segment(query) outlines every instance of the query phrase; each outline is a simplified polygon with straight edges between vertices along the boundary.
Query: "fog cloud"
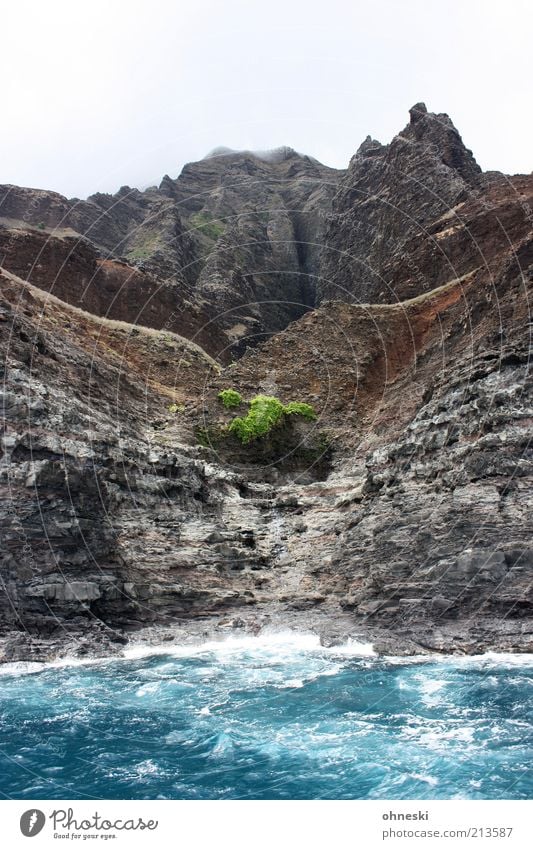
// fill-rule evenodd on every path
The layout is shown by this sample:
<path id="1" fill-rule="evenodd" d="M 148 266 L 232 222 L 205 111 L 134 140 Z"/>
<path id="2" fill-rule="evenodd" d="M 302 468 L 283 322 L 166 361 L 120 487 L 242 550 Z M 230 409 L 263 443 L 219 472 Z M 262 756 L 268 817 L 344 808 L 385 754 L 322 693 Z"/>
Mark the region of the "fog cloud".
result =
<path id="1" fill-rule="evenodd" d="M 94 0 L 90 2 L 18 0 L 3 7 L 1 66 L 3 82 L 0 181 L 53 189 L 71 196 L 85 196 L 94 191 L 113 191 L 124 184 L 142 186 L 157 183 L 166 172 L 175 177 L 187 161 L 198 159 L 220 144 L 234 149 L 269 150 L 288 145 L 333 166 L 344 167 L 367 133 L 385 143 L 408 122 L 408 107 L 423 99 L 431 110 L 448 112 L 483 168 L 514 172 L 531 170 L 530 49 L 531 14 L 527 0 L 512 0 L 504 4 L 490 0 L 449 0 L 446 4 L 421 0 L 319 0 L 223 0 L 172 2 L 165 0 Z"/>

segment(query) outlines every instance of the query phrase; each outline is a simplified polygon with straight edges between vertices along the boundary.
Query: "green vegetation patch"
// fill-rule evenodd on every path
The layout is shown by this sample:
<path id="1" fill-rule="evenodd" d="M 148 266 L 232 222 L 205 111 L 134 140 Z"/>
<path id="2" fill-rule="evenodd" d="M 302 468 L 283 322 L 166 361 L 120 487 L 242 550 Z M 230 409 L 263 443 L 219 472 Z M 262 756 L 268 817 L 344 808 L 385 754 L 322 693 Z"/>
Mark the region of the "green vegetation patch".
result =
<path id="1" fill-rule="evenodd" d="M 225 229 L 224 224 L 220 221 L 212 218 L 207 212 L 200 211 L 192 214 L 189 219 L 191 227 L 200 231 L 211 240 L 216 241 Z"/>
<path id="2" fill-rule="evenodd" d="M 306 403 L 292 401 L 284 407 L 284 414 L 289 415 L 296 414 L 310 420 L 316 420 L 316 413 L 313 407 Z"/>
<path id="3" fill-rule="evenodd" d="M 254 440 L 267 435 L 273 428 L 282 423 L 287 415 L 300 415 L 308 419 L 316 419 L 316 413 L 310 405 L 299 402 L 291 402 L 285 406 L 276 397 L 261 395 L 257 395 L 250 403 L 246 417 L 237 417 L 233 419 L 228 428 L 228 432 L 234 434 L 243 444 L 247 444 Z"/>
<path id="4" fill-rule="evenodd" d="M 147 227 L 138 227 L 131 235 L 128 239 L 128 244 L 125 254 L 127 258 L 133 261 L 142 261 L 151 258 L 157 251 L 162 249 L 163 247 L 159 233 Z"/>
<path id="5" fill-rule="evenodd" d="M 247 444 L 251 441 L 268 433 L 274 426 L 280 422 L 284 415 L 284 406 L 278 399 L 268 396 L 258 395 L 250 402 L 248 414 L 245 418 L 235 417 L 228 427 L 229 432 L 235 434 L 243 444 Z"/>
<path id="6" fill-rule="evenodd" d="M 241 404 L 243 399 L 239 392 L 233 389 L 226 389 L 221 391 L 218 395 L 218 399 L 222 402 L 225 408 L 228 409 L 239 407 Z"/>

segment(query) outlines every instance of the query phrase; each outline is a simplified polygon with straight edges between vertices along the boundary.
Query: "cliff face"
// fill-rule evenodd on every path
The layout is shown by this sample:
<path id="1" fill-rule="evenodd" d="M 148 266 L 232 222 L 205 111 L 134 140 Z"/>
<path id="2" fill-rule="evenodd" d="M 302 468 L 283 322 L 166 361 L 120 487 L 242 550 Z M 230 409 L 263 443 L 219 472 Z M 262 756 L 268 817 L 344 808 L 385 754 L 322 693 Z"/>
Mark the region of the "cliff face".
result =
<path id="1" fill-rule="evenodd" d="M 385 148 L 367 139 L 345 173 L 336 173 L 287 149 L 270 156 L 222 153 L 187 167 L 177 181 L 166 177 L 159 188 L 74 203 L 45 192 L 33 210 L 29 190 L 11 189 L 0 235 L 4 412 L 0 518 L 2 533 L 0 615 L 6 658 L 45 656 L 65 644 L 76 652 L 109 651 L 135 629 L 218 615 L 229 624 L 258 627 L 270 617 L 325 628 L 331 634 L 365 630 L 386 651 L 530 649 L 533 557 L 530 540 L 533 405 L 529 364 L 531 278 L 533 263 L 531 230 L 532 178 L 482 174 L 446 115 L 431 115 L 418 103 L 408 127 Z M 222 429 L 234 415 L 217 400 L 220 389 L 232 387 L 248 399 L 259 393 L 312 403 L 319 417 L 314 423 L 292 419 L 266 439 L 244 447 Z M 133 258 L 143 238 L 147 256 Z M 149 218 L 163 209 L 161 228 Z M 226 367 L 229 349 L 241 358 Z M 179 246 L 168 234 L 180 231 Z"/>
<path id="2" fill-rule="evenodd" d="M 165 175 L 160 185 L 142 192 L 124 186 L 115 196 L 96 194 L 86 201 L 68 200 L 57 194 L 9 186 L 0 187 L 0 254 L 5 268 L 69 301 L 101 315 L 152 326 L 180 332 L 201 342 L 213 354 L 225 360 L 285 326 L 315 304 L 320 251 L 327 212 L 341 173 L 286 148 L 266 155 L 243 152 L 220 153 L 186 166 L 176 181 Z"/>
<path id="3" fill-rule="evenodd" d="M 289 561 L 300 565 L 299 604 L 324 604 L 336 599 L 342 609 L 354 612 L 358 621 L 378 623 L 415 638 L 416 643 L 434 649 L 497 644 L 507 647 L 531 644 L 532 560 L 528 514 L 531 496 L 532 384 L 530 370 L 530 297 L 533 243 L 519 234 L 499 258 L 500 275 L 487 286 L 487 270 L 474 270 L 416 298 L 393 305 L 354 306 L 338 302 L 326 304 L 246 356 L 230 371 L 232 385 L 275 392 L 284 402 L 300 396 L 302 385 L 319 414 L 316 430 L 326 429 L 336 447 L 328 481 L 311 483 L 309 467 L 282 490 L 289 495 L 282 525 Z M 217 418 L 216 390 L 228 383 L 228 373 L 213 377 L 214 390 L 207 400 L 207 417 Z M 273 483 L 271 467 L 262 472 Z M 285 461 L 281 454 L 276 458 L 281 471 Z"/>
<path id="4" fill-rule="evenodd" d="M 86 310 L 98 316 L 180 334 L 200 344 L 208 351 L 221 352 L 221 361 L 228 358 L 227 337 L 217 323 L 212 320 L 212 311 L 196 299 L 184 280 L 165 280 L 121 260 L 104 258 L 91 242 L 68 231 L 47 231 L 12 226 L 0 229 L 0 254 L 4 269 L 76 307 Z"/>

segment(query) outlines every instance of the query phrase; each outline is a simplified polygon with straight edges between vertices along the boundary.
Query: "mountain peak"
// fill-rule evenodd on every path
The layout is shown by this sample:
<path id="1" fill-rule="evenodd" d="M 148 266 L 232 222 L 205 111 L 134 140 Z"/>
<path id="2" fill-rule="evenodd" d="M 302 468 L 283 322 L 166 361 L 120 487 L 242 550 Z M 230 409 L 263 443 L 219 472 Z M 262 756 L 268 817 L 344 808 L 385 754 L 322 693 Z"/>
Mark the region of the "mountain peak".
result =
<path id="1" fill-rule="evenodd" d="M 427 107 L 423 102 L 419 102 L 409 109 L 410 122 L 399 134 L 393 142 L 408 140 L 412 142 L 424 144 L 436 154 L 442 161 L 446 165 L 461 176 L 468 184 L 473 185 L 479 181 L 481 170 L 472 153 L 464 144 L 459 133 L 448 114 L 428 112 Z"/>
<path id="2" fill-rule="evenodd" d="M 303 155 L 299 153 L 289 146 L 281 146 L 277 148 L 266 150 L 233 149 L 225 146 L 218 146 L 208 153 L 203 159 L 206 160 L 221 157 L 252 157 L 271 164 L 276 164 L 292 158 L 303 158 Z"/>
<path id="3" fill-rule="evenodd" d="M 409 109 L 410 120 L 411 124 L 415 123 L 424 115 L 428 112 L 425 102 L 419 102 Z"/>
<path id="4" fill-rule="evenodd" d="M 378 140 L 374 139 L 368 134 L 365 140 L 361 144 L 356 152 L 356 156 L 368 156 L 374 155 L 385 149 L 384 147 Z"/>

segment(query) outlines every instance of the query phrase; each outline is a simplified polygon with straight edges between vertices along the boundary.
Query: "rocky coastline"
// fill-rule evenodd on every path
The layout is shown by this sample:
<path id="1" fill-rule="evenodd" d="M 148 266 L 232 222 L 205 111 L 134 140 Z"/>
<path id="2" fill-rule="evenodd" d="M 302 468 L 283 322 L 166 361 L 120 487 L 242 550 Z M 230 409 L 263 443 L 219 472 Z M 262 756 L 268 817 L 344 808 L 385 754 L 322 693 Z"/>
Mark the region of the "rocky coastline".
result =
<path id="1" fill-rule="evenodd" d="M 88 627 L 86 622 L 71 625 L 75 630 L 48 638 L 36 637 L 24 632 L 12 632 L 0 639 L 0 664 L 43 664 L 74 661 L 97 662 L 108 659 L 127 657 L 140 650 L 146 655 L 171 653 L 178 647 L 206 647 L 220 641 L 244 637 L 258 637 L 280 633 L 317 635 L 323 647 L 352 647 L 354 655 L 358 655 L 358 643 L 365 649 L 360 652 L 384 659 L 393 658 L 483 657 L 489 654 L 533 654 L 533 629 L 531 625 L 510 621 L 502 626 L 501 618 L 488 619 L 481 624 L 471 621 L 445 623 L 429 630 L 423 624 L 404 629 L 392 629 L 360 623 L 336 610 L 312 614 L 280 613 L 278 606 L 254 615 L 244 614 L 232 619 L 223 616 L 183 621 L 168 626 L 154 625 L 127 633 L 96 626 Z"/>

